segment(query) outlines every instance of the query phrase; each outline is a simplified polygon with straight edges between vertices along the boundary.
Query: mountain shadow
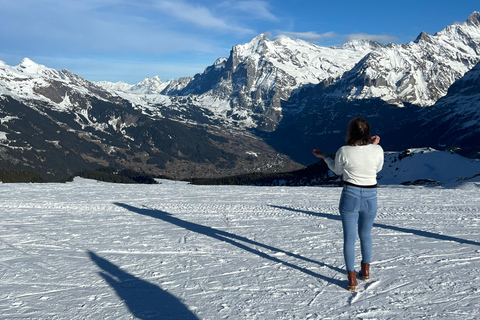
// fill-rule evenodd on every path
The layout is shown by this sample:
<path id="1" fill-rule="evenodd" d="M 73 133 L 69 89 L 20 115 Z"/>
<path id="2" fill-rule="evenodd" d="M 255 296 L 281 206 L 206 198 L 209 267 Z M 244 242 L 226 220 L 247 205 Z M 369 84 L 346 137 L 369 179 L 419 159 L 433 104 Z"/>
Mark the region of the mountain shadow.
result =
<path id="1" fill-rule="evenodd" d="M 117 266 L 105 259 L 90 251 L 87 252 L 91 260 L 96 263 L 101 270 L 99 274 L 115 291 L 119 298 L 125 303 L 132 315 L 139 319 L 150 319 L 193 320 L 198 319 L 179 299 L 162 289 L 158 286 L 134 276 L 122 270 Z"/>
<path id="2" fill-rule="evenodd" d="M 428 141 L 420 141 L 411 139 L 418 131 L 418 127 L 421 123 L 417 113 L 421 109 L 417 106 L 405 104 L 403 108 L 388 104 L 380 99 L 349 100 L 329 97 L 320 93 L 320 85 L 313 87 L 306 87 L 287 101 L 282 102 L 282 107 L 287 110 L 292 110 L 301 105 L 305 106 L 299 114 L 286 112 L 275 131 L 269 132 L 254 131 L 254 133 L 262 138 L 277 151 L 287 155 L 296 161 L 304 165 L 308 165 L 319 160 L 310 153 L 315 147 L 329 154 L 335 153 L 341 146 L 345 145 L 345 138 L 350 120 L 357 117 L 365 118 L 371 126 L 372 134 L 381 136 L 381 144 L 384 150 L 402 150 L 415 147 L 424 147 Z"/>

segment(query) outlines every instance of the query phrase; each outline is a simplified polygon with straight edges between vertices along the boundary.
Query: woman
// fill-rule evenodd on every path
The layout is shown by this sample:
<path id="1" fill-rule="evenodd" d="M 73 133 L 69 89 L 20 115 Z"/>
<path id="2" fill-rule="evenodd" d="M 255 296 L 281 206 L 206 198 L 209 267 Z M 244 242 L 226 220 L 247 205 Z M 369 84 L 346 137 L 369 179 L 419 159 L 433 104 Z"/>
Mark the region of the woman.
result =
<path id="1" fill-rule="evenodd" d="M 346 265 L 349 284 L 349 290 L 354 291 L 357 285 L 356 274 L 354 266 L 355 258 L 355 245 L 358 227 L 362 256 L 360 276 L 365 280 L 369 279 L 369 269 L 372 252 L 371 230 L 377 209 L 377 185 L 376 174 L 382 169 L 384 161 L 384 153 L 382 147 L 378 144 L 381 139 L 377 136 L 370 137 L 370 126 L 364 118 L 355 118 L 350 121 L 346 138 L 347 145 L 340 148 L 337 152 L 334 161 L 316 148 L 313 152 L 316 157 L 324 159 L 330 169 L 335 173 L 343 176 L 344 185 L 341 196 L 339 206 L 342 221 L 344 240 L 344 257 Z"/>

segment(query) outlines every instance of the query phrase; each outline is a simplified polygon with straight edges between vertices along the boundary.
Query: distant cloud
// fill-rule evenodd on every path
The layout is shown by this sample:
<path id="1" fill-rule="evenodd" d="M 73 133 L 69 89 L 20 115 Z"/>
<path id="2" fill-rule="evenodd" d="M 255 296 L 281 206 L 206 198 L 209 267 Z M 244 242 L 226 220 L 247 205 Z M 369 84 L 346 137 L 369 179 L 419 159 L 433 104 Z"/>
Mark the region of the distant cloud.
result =
<path id="1" fill-rule="evenodd" d="M 308 32 L 295 32 L 279 31 L 277 36 L 286 36 L 295 39 L 301 39 L 314 42 L 320 42 L 326 39 L 338 38 L 338 34 L 334 32 L 329 32 L 321 34 L 312 31 Z"/>
<path id="2" fill-rule="evenodd" d="M 182 1 L 177 0 L 173 1 L 159 1 L 155 4 L 157 8 L 164 13 L 188 23 L 190 23 L 201 28 L 212 29 L 222 32 L 232 32 L 240 34 L 255 34 L 254 30 L 235 25 L 221 18 L 217 17 L 207 8 L 203 6 L 195 5 L 184 2 Z"/>
<path id="3" fill-rule="evenodd" d="M 160 14 L 151 3 L 135 2 L 128 0 L 84 0 L 80 1 L 60 0 L 40 1 L 25 0 L 21 1 L 9 1 L 0 11 L 0 39 L 2 39 L 2 49 L 13 48 L 17 52 L 32 56 L 31 51 L 38 55 L 55 54 L 72 55 L 85 54 L 94 55 L 100 53 L 112 53 L 128 55 L 140 53 L 157 54 L 176 52 L 195 52 L 210 53 L 219 50 L 220 44 L 214 37 L 200 37 L 198 33 L 185 31 L 183 26 L 175 28 L 164 23 Z M 178 15 L 181 8 L 187 17 L 197 13 L 197 25 L 202 23 L 210 28 L 226 28 L 231 31 L 242 32 L 248 31 L 226 25 L 222 21 L 210 16 L 208 10 L 199 9 L 193 12 L 188 6 L 180 8 L 176 6 L 174 13 Z"/>
<path id="4" fill-rule="evenodd" d="M 327 41 L 332 42 L 337 42 L 341 43 L 346 42 L 353 40 L 371 40 L 383 43 L 398 42 L 399 40 L 397 37 L 388 35 L 375 35 L 363 33 L 358 33 L 345 35 L 341 35 L 335 32 L 328 32 L 320 34 L 312 31 L 308 32 L 297 32 L 281 31 L 277 31 L 277 36 L 287 36 L 294 39 L 301 39 L 315 43 L 319 43 Z"/>
<path id="5" fill-rule="evenodd" d="M 0 58 L 11 65 L 17 65 L 24 56 L 49 67 L 59 69 L 64 68 L 92 80 L 110 80 L 121 79 L 129 82 L 140 81 L 140 77 L 159 75 L 165 79 L 181 76 L 191 76 L 221 56 L 226 56 L 233 45 L 247 41 L 262 32 L 268 34 L 268 30 L 274 30 L 269 38 L 282 35 L 301 39 L 321 45 L 337 45 L 353 39 L 369 39 L 381 42 L 395 42 L 398 38 L 386 35 L 322 33 L 311 31 L 294 33 L 295 21 L 303 18 L 289 15 L 284 4 L 271 0 L 127 0 L 0 0 Z M 293 2 L 287 6 L 298 6 Z"/>
<path id="6" fill-rule="evenodd" d="M 345 41 L 358 40 L 371 40 L 383 43 L 391 43 L 389 42 L 395 43 L 399 41 L 398 37 L 387 35 L 376 35 L 361 33 L 356 33 L 354 34 L 345 35 L 344 37 Z"/>
<path id="7" fill-rule="evenodd" d="M 235 10 L 241 11 L 254 18 L 263 20 L 272 21 L 277 21 L 281 20 L 270 11 L 270 4 L 265 1 L 230 1 L 222 3 L 225 7 L 227 5 L 231 8 Z"/>

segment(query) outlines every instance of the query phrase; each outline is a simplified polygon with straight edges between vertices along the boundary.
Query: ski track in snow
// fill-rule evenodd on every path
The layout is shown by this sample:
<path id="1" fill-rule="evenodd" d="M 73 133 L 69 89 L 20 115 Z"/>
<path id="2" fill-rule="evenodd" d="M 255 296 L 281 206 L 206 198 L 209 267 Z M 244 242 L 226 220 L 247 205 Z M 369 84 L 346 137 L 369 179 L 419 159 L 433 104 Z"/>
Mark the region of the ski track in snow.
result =
<path id="1" fill-rule="evenodd" d="M 373 283 L 359 282 L 359 292 L 351 293 L 345 289 L 347 284 L 342 252 L 342 233 L 337 206 L 341 188 L 314 187 L 193 186 L 182 182 L 164 181 L 159 185 L 130 185 L 110 184 L 77 178 L 74 182 L 63 184 L 0 184 L 0 319 L 379 319 L 480 319 L 480 189 L 473 184 L 468 188 L 449 189 L 420 187 L 379 187 L 379 210 L 373 231 L 374 253 L 371 269 Z M 357 266 L 361 263 L 357 242 Z"/>

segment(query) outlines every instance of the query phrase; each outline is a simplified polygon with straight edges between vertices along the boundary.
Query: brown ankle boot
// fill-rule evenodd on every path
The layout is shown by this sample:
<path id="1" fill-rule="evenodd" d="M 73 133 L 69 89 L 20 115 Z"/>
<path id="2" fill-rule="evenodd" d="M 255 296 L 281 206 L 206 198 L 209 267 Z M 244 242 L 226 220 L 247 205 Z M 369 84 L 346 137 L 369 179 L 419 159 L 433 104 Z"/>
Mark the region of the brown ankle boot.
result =
<path id="1" fill-rule="evenodd" d="M 349 271 L 347 272 L 348 278 L 348 289 L 351 291 L 355 291 L 355 289 L 358 284 L 356 278 L 356 272 L 354 271 Z"/>
<path id="2" fill-rule="evenodd" d="M 361 266 L 361 271 L 359 272 L 359 276 L 365 280 L 371 279 L 370 278 L 369 274 L 369 270 L 370 264 L 368 263 L 363 263 L 362 261 Z"/>

